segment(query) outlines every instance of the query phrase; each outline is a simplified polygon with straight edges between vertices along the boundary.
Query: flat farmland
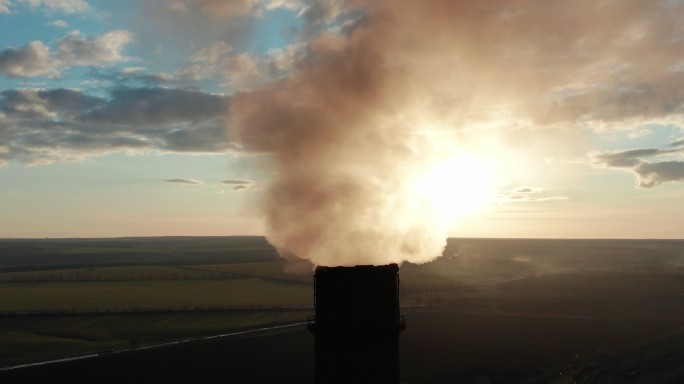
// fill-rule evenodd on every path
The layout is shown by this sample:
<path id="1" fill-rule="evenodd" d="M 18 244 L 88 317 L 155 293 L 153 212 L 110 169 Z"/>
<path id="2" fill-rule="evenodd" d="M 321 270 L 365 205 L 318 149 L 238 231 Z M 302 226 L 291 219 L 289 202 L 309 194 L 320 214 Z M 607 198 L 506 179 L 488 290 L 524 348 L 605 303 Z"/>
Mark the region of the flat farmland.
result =
<path id="1" fill-rule="evenodd" d="M 524 239 L 449 239 L 441 257 L 424 265 L 405 264 L 400 267 L 401 301 L 410 327 L 402 336 L 402 370 L 409 382 L 439 382 L 468 379 L 502 383 L 513 370 L 528 378 L 549 374 L 578 356 L 600 356 L 680 329 L 684 324 L 684 241 L 674 240 L 546 240 Z M 262 237 L 216 238 L 187 238 L 0 240 L 0 367 L 109 350 L 121 350 L 269 325 L 304 322 L 313 312 L 313 268 L 290 271 L 290 267 Z M 413 354 L 413 350 L 429 351 L 435 357 L 423 362 L 425 353 Z M 310 334 L 300 333 L 301 341 L 311 342 Z M 268 345 L 266 338 L 254 345 Z M 273 346 L 279 350 L 287 350 L 289 346 Z"/>
<path id="2" fill-rule="evenodd" d="M 213 335 L 240 329 L 247 329 L 276 324 L 296 323 L 305 321 L 310 314 L 309 310 L 242 310 L 220 311 L 195 311 L 174 312 L 83 315 L 83 314 L 44 316 L 5 316 L 0 319 L 0 367 L 81 355 L 112 349 L 118 350 L 134 348 L 166 341 L 178 340 Z"/>
<path id="3" fill-rule="evenodd" d="M 312 301 L 310 287 L 299 284 L 285 283 L 257 278 L 223 280 L 125 281 L 46 282 L 40 283 L 0 283 L 0 310 L 4 313 L 84 313 L 123 312 L 204 309 L 249 308 L 264 307 L 300 307 L 311 306 Z"/>

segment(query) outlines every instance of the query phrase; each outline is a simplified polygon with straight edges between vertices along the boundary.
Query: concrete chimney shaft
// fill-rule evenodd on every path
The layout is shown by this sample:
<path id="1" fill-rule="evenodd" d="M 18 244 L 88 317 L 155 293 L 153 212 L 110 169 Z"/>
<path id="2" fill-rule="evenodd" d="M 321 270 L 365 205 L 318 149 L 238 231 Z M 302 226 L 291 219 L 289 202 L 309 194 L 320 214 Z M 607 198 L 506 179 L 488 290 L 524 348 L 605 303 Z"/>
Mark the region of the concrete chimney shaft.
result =
<path id="1" fill-rule="evenodd" d="M 315 273 L 315 317 L 311 318 L 308 325 L 316 339 L 316 384 L 367 383 L 399 383 L 399 356 L 398 335 L 407 326 L 400 312 L 398 265 L 393 264 L 383 266 L 317 267 Z"/>

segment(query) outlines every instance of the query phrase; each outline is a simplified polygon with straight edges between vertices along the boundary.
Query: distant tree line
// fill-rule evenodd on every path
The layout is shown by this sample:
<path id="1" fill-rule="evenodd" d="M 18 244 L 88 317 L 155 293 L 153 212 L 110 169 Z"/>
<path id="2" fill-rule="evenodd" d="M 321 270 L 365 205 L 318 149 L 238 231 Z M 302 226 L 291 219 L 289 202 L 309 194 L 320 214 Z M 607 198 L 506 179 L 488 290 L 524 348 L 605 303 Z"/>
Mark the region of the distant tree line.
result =
<path id="1" fill-rule="evenodd" d="M 160 307 L 136 307 L 120 309 L 78 309 L 74 308 L 68 309 L 54 309 L 23 311 L 0 311 L 0 316 L 7 317 L 17 316 L 36 315 L 40 316 L 45 315 L 102 315 L 133 314 L 156 313 L 176 313 L 199 312 L 236 311 L 279 311 L 302 310 L 313 310 L 312 306 L 301 306 L 285 304 L 283 305 L 255 305 L 205 306 Z"/>
<path id="2" fill-rule="evenodd" d="M 178 273 L 149 273 L 131 274 L 123 272 L 119 274 L 115 273 L 99 274 L 75 273 L 57 273 L 51 274 L 47 273 L 29 274 L 8 274 L 0 275 L 0 282 L 11 283 L 69 282 L 88 282 L 111 281 L 139 281 L 162 280 L 215 280 L 238 279 L 261 277 L 262 278 L 270 279 L 270 277 L 265 277 L 253 274 L 243 273 L 221 272 L 200 272 Z"/>

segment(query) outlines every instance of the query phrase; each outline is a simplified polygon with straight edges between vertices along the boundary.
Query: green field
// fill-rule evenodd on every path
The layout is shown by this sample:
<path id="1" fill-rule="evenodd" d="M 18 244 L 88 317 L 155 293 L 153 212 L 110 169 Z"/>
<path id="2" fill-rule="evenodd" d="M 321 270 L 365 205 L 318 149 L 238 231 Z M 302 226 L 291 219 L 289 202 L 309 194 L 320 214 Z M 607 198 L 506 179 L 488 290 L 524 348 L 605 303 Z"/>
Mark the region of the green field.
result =
<path id="1" fill-rule="evenodd" d="M 302 322 L 312 314 L 312 275 L 292 275 L 284 272 L 285 264 L 261 237 L 199 238 L 182 238 L 0 240 L 0 366 L 64 357 L 110 349 L 127 348 L 272 324 Z"/>
<path id="2" fill-rule="evenodd" d="M 236 310 L 232 311 L 205 311 L 121 314 L 113 315 L 8 316 L 3 317 L 0 321 L 0 361 L 4 366 L 91 353 L 103 350 L 133 348 L 165 341 L 211 335 L 238 329 L 252 328 L 279 323 L 292 323 L 305 321 L 310 312 L 301 310 Z"/>
<path id="3" fill-rule="evenodd" d="M 0 366 L 10 365 L 89 353 L 105 350 L 135 347 L 184 338 L 215 334 L 240 329 L 279 323 L 303 322 L 311 315 L 312 293 L 310 282 L 290 281 L 273 272 L 282 269 L 282 262 L 273 262 L 266 265 L 252 264 L 253 273 L 246 273 L 243 267 L 233 272 L 230 264 L 195 267 L 138 266 L 82 269 L 62 269 L 42 271 L 7 272 L 0 275 Z"/>
<path id="4" fill-rule="evenodd" d="M 0 367 L 100 351 L 133 347 L 272 324 L 302 322 L 313 313 L 313 273 L 294 274 L 287 272 L 287 263 L 260 237 L 182 238 L 24 240 L 0 240 Z M 402 303 L 405 312 L 435 310 L 445 313 L 466 313 L 515 319 L 519 316 L 604 320 L 666 322 L 670 331 L 684 322 L 684 241 L 450 239 L 443 256 L 425 265 L 403 264 L 400 270 Z"/>

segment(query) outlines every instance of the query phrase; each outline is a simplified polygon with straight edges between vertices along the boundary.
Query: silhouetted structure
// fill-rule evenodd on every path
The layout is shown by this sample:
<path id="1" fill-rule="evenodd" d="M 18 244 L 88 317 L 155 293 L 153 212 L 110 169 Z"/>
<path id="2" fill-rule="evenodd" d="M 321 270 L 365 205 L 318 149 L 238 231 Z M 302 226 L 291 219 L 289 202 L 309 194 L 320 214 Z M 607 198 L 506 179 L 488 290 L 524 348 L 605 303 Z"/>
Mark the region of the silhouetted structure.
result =
<path id="1" fill-rule="evenodd" d="M 398 335 L 407 326 L 400 313 L 398 265 L 393 264 L 384 266 L 318 267 L 315 272 L 315 317 L 310 319 L 309 328 L 315 335 L 316 361 L 316 384 L 353 383 L 357 384 L 370 383 L 379 384 L 386 383 L 399 384 L 399 354 Z"/>

